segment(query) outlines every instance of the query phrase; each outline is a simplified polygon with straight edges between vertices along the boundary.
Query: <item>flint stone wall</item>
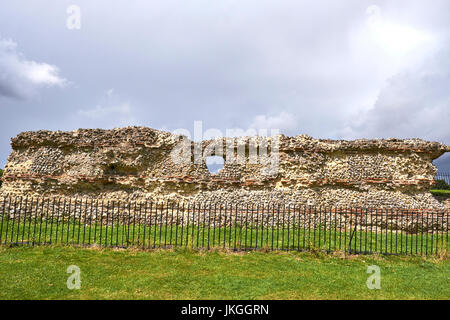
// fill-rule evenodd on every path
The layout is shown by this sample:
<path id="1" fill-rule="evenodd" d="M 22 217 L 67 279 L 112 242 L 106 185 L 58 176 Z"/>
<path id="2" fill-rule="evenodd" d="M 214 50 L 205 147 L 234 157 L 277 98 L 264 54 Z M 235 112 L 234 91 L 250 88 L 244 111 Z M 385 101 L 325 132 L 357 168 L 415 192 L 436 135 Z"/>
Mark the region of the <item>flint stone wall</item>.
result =
<path id="1" fill-rule="evenodd" d="M 443 205 L 429 193 L 436 171 L 432 161 L 444 153 L 450 151 L 450 147 L 440 143 L 413 139 L 402 140 L 396 139 L 368 140 L 364 139 L 352 141 L 314 139 L 305 135 L 289 137 L 283 135 L 265 138 L 241 137 L 237 139 L 225 138 L 194 143 L 181 136 L 145 127 L 128 127 L 109 130 L 83 129 L 69 132 L 49 131 L 23 132 L 11 140 L 12 151 L 5 169 L 1 191 L 3 195 L 38 197 L 83 197 L 119 200 L 179 201 L 183 200 L 206 201 L 213 203 L 276 203 L 332 207 L 410 208 L 419 209 L 428 208 L 443 209 Z M 278 151 L 278 168 L 273 172 L 265 173 L 268 163 L 253 162 L 248 149 L 252 145 L 267 146 L 269 156 Z M 201 157 L 196 161 L 174 162 L 173 153 L 183 141 L 194 152 L 200 150 Z M 225 167 L 216 174 L 209 173 L 205 161 L 206 157 L 213 155 L 224 156 Z M 244 161 L 238 161 L 237 150 L 243 146 L 246 151 Z"/>

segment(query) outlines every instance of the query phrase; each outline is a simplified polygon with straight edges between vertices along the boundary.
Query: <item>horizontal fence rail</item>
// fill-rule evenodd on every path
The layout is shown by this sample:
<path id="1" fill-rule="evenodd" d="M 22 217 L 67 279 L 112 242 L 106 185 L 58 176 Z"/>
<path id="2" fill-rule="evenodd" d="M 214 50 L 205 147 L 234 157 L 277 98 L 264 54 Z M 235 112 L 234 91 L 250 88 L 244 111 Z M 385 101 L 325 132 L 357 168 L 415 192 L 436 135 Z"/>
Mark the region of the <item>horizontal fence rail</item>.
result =
<path id="1" fill-rule="evenodd" d="M 183 203 L 133 202 L 93 199 L 43 198 L 5 197 L 0 204 L 0 245 L 33 245 L 55 244 L 82 246 L 156 248 L 172 248 L 179 247 L 208 249 L 219 248 L 235 250 L 304 250 L 341 251 L 356 253 L 431 255 L 448 251 L 448 234 L 449 210 L 432 210 L 332 208 L 276 204 L 220 204 L 189 202 Z"/>
<path id="2" fill-rule="evenodd" d="M 446 182 L 448 184 L 450 184 L 450 173 L 448 172 L 441 172 L 443 173 L 438 172 L 435 177 L 435 180 L 442 180 Z"/>

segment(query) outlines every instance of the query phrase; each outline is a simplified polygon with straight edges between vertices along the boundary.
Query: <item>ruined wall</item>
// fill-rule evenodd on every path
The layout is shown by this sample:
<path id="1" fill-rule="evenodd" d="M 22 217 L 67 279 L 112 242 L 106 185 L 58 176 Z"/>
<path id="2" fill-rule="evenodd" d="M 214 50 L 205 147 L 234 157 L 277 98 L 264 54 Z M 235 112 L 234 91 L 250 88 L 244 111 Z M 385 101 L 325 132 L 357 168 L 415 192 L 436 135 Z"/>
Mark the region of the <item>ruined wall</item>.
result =
<path id="1" fill-rule="evenodd" d="M 450 147 L 436 142 L 428 142 L 418 139 L 357 140 L 351 141 L 318 140 L 305 135 L 292 137 L 280 136 L 265 138 L 242 137 L 238 139 L 219 139 L 194 143 L 180 136 L 144 127 L 127 127 L 113 130 L 83 129 L 69 132 L 51 131 L 23 132 L 11 140 L 12 152 L 6 165 L 1 192 L 8 195 L 101 197 L 110 199 L 203 200 L 218 202 L 278 202 L 322 206 L 442 208 L 442 204 L 435 200 L 429 192 L 436 170 L 431 161 L 448 151 Z M 267 171 L 268 167 L 273 169 L 273 164 L 253 160 L 251 150 L 252 145 L 267 146 L 268 153 L 276 163 L 275 170 Z M 222 155 L 225 160 L 225 167 L 216 174 L 210 174 L 204 161 L 207 155 Z M 181 164 L 174 156 L 183 141 L 194 154 Z M 243 146 L 245 154 L 244 159 L 239 158 L 238 151 Z"/>

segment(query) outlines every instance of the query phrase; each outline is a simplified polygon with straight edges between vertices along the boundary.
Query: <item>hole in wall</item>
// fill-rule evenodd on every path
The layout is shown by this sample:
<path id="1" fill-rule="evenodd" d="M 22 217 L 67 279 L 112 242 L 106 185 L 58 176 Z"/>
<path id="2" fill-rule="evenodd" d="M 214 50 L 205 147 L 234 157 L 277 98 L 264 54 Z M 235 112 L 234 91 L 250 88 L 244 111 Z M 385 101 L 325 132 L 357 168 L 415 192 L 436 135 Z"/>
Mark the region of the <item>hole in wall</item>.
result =
<path id="1" fill-rule="evenodd" d="M 208 169 L 211 174 L 215 174 L 217 173 L 224 168 L 224 165 L 225 161 L 223 157 L 219 156 L 208 156 L 210 157 L 206 157 L 206 165 Z"/>

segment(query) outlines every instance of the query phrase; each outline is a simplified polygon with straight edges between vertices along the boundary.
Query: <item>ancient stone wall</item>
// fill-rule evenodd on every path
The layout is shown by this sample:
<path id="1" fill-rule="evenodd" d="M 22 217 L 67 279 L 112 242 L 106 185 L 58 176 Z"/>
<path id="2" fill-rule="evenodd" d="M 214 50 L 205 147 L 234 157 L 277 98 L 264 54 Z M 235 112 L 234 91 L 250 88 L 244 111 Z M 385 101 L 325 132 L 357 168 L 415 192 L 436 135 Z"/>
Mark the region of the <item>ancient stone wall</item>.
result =
<path id="1" fill-rule="evenodd" d="M 181 136 L 144 127 L 127 127 L 114 130 L 84 129 L 68 132 L 37 131 L 21 133 L 11 141 L 12 150 L 5 168 L 1 193 L 10 195 L 90 197 L 128 200 L 189 200 L 219 202 L 278 202 L 320 206 L 398 208 L 443 208 L 442 204 L 429 193 L 436 170 L 431 162 L 445 152 L 450 152 L 450 147 L 436 142 L 429 142 L 418 139 L 400 140 L 396 139 L 347 141 L 341 140 L 318 140 L 305 135 L 290 137 L 282 135 L 265 138 L 242 137 L 237 139 L 225 138 L 194 143 Z M 211 155 L 224 156 L 225 167 L 216 174 L 209 173 L 204 159 Z M 177 158 L 177 153 L 189 150 L 189 157 Z M 260 157 L 265 151 L 268 157 Z"/>

